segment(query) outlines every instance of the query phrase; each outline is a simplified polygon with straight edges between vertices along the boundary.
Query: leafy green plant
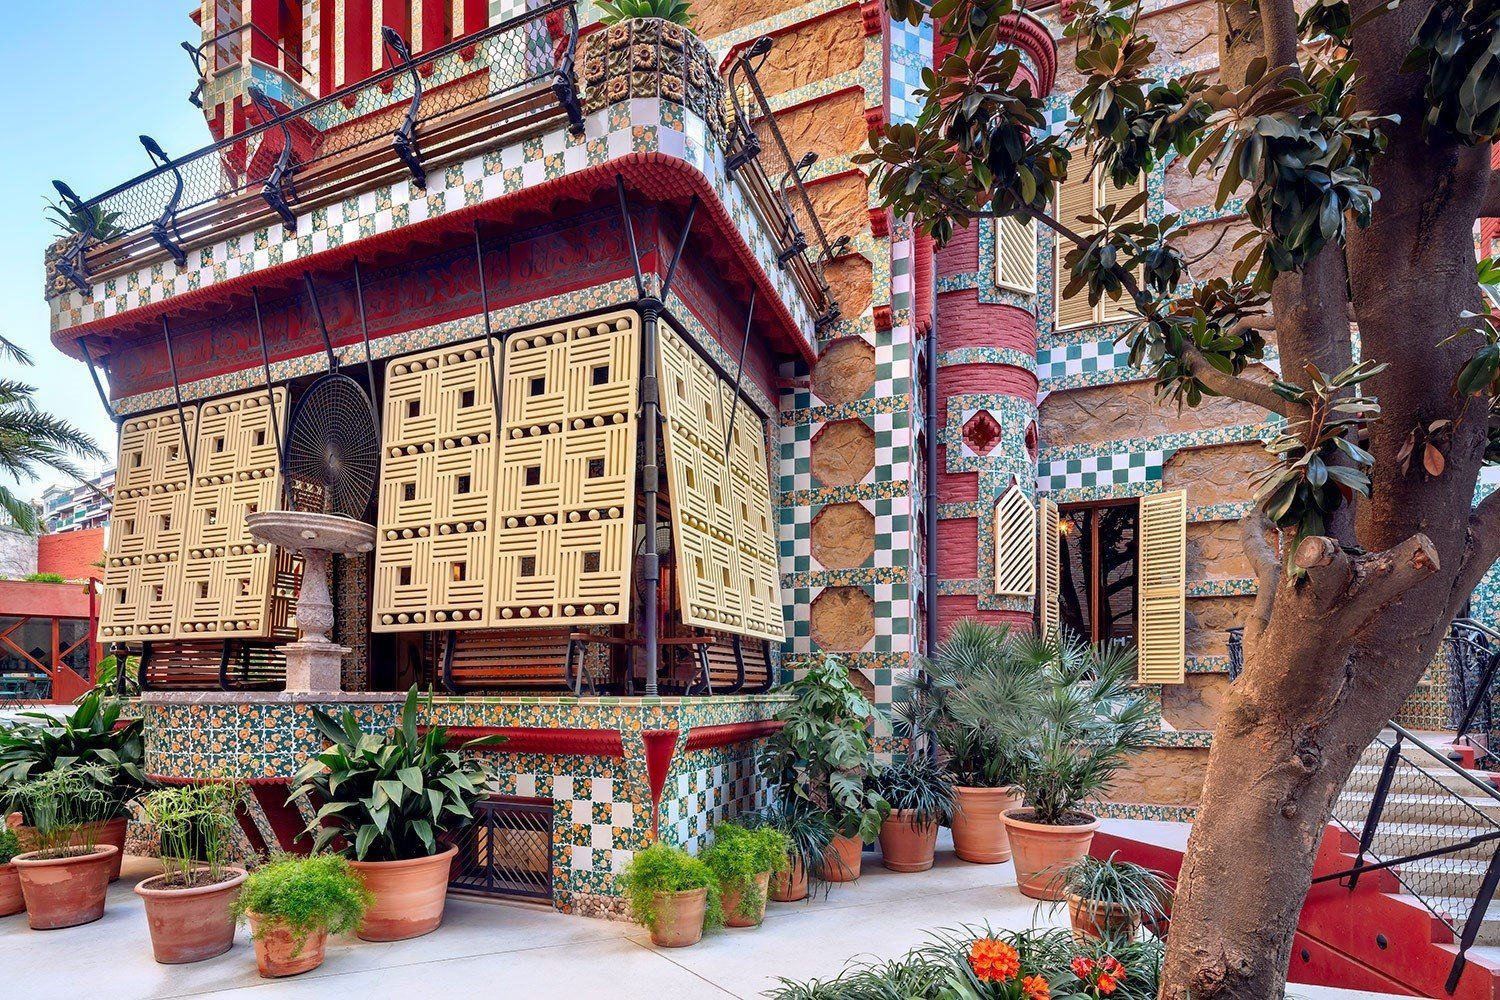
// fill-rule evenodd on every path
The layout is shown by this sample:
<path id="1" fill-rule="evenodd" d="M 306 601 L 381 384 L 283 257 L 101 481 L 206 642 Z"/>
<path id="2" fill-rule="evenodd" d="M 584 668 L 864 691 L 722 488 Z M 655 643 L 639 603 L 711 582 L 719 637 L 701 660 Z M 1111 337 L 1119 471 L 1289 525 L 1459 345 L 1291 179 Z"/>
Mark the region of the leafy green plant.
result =
<path id="1" fill-rule="evenodd" d="M 107 790 L 107 784 L 96 775 L 82 774 L 82 768 L 69 771 L 55 770 L 47 772 L 15 788 L 12 795 L 35 831 L 36 849 L 44 859 L 90 853 L 96 844 L 98 824 L 112 818 L 115 801 Z"/>
<path id="2" fill-rule="evenodd" d="M 781 689 L 797 699 L 776 715 L 784 727 L 770 737 L 760 767 L 784 803 L 793 798 L 825 812 L 838 833 L 873 843 L 890 808 L 867 783 L 878 770 L 869 739 L 868 723 L 878 712 L 851 681 L 846 668 L 836 656 L 830 655 L 806 663 L 804 675 Z"/>
<path id="3" fill-rule="evenodd" d="M 18 723 L 10 728 L 0 728 L 0 808 L 14 808 L 15 788 L 38 776 L 58 769 L 76 769 L 85 776 L 109 783 L 102 790 L 113 803 L 111 819 L 129 815 L 130 805 L 150 784 L 144 769 L 144 745 L 140 719 L 121 722 L 124 705 L 104 702 L 97 693 L 91 693 L 68 715 L 59 719 L 45 712 L 18 712 Z M 35 825 L 22 804 L 21 810 L 28 824 Z"/>
<path id="4" fill-rule="evenodd" d="M 660 917 L 656 904 L 658 894 L 707 889 L 707 902 L 704 927 L 709 930 L 723 923 L 720 888 L 715 874 L 704 861 L 688 854 L 681 849 L 658 841 L 638 852 L 617 879 L 632 919 L 655 931 Z"/>
<path id="5" fill-rule="evenodd" d="M 27 574 L 21 578 L 25 582 L 34 582 L 58 584 L 66 582 L 66 578 L 62 574 L 49 572 L 45 573 L 40 572 Z"/>
<path id="6" fill-rule="evenodd" d="M 929 827 L 945 821 L 952 812 L 954 804 L 953 788 L 945 768 L 938 760 L 919 749 L 914 748 L 901 759 L 884 769 L 875 779 L 875 790 L 890 806 L 892 810 L 912 810 L 914 826 Z"/>
<path id="7" fill-rule="evenodd" d="M 716 825 L 713 834 L 713 842 L 700 855 L 701 860 L 713 871 L 721 891 L 734 891 L 740 893 L 736 916 L 753 917 L 758 913 L 764 901 L 755 877 L 763 873 L 785 871 L 789 866 L 789 837 L 773 826 L 764 825 L 751 828 L 730 823 Z"/>
<path id="8" fill-rule="evenodd" d="M 438 836 L 463 827 L 473 820 L 472 808 L 483 795 L 490 778 L 486 769 L 463 752 L 504 742 L 502 737 L 487 737 L 465 743 L 456 750 L 448 750 L 448 729 L 437 725 L 420 734 L 417 723 L 418 689 L 413 685 L 405 699 L 399 727 L 389 736 L 362 732 L 352 711 L 346 710 L 340 721 L 315 708 L 312 719 L 330 745 L 295 774 L 288 802 L 304 799 L 314 804 L 317 812 L 302 834 L 314 836 L 313 852 L 320 852 L 337 838 L 345 838 L 343 850 L 359 861 L 388 861 L 427 857 L 439 852 Z"/>
<path id="9" fill-rule="evenodd" d="M 61 199 L 49 200 L 44 197 L 44 216 L 53 224 L 56 237 L 60 239 L 88 233 L 96 240 L 108 242 L 123 234 L 123 230 L 118 223 L 121 213 L 117 211 L 108 211 L 99 206 L 70 209 Z"/>
<path id="10" fill-rule="evenodd" d="M 78 698 L 78 704 L 87 698 L 96 696 L 106 700 L 116 698 L 118 692 L 117 688 L 119 664 L 116 655 L 112 654 L 101 658 L 96 667 L 93 689 Z M 139 696 L 138 657 L 126 655 L 125 660 L 125 697 Z"/>
<path id="11" fill-rule="evenodd" d="M 993 730 L 1015 753 L 1014 783 L 1020 788 L 1036 823 L 1064 826 L 1087 818 L 1082 805 L 1105 791 L 1128 757 L 1153 745 L 1160 727 L 1149 702 L 1132 686 L 1135 673 L 1135 649 L 1115 644 L 1092 646 L 1070 639 L 1046 642 L 1050 655 L 1044 666 L 1042 691 L 1031 710 L 1018 714 L 1008 710 L 993 688 L 963 689 L 955 701 L 955 713 L 965 725 L 981 730 Z"/>
<path id="12" fill-rule="evenodd" d="M 0 865 L 9 864 L 17 854 L 22 853 L 20 839 L 14 831 L 6 827 L 0 825 Z"/>
<path id="13" fill-rule="evenodd" d="M 224 880 L 237 821 L 235 814 L 243 795 L 241 786 L 232 781 L 206 781 L 199 783 L 157 789 L 142 799 L 142 810 L 158 834 L 165 887 L 215 884 Z"/>
<path id="14" fill-rule="evenodd" d="M 310 856 L 278 855 L 249 875 L 235 904 L 236 915 L 241 918 L 253 912 L 260 921 L 256 936 L 261 937 L 278 928 L 286 928 L 293 938 L 295 958 L 309 936 L 321 930 L 331 934 L 349 933 L 358 928 L 373 898 L 362 879 L 342 855 L 315 854 Z"/>
<path id="15" fill-rule="evenodd" d="M 599 22 L 608 26 L 627 20 L 645 18 L 658 18 L 678 25 L 689 26 L 696 17 L 686 0 L 600 0 L 597 5 L 600 12 Z"/>
<path id="16" fill-rule="evenodd" d="M 1097 903 L 1112 906 L 1150 918 L 1166 917 L 1172 894 L 1162 874 L 1131 862 L 1115 860 L 1115 854 L 1105 859 L 1084 855 L 1058 868 L 1054 875 L 1066 893 Z M 1055 906 L 1066 906 L 1066 900 L 1061 900 Z"/>
<path id="17" fill-rule="evenodd" d="M 787 839 L 787 852 L 790 866 L 801 865 L 812 889 L 820 886 L 826 891 L 829 883 L 823 879 L 823 867 L 828 848 L 837 832 L 824 812 L 796 799 L 791 799 L 776 804 L 764 812 L 748 818 L 746 823 L 752 827 L 769 826 L 781 832 Z"/>

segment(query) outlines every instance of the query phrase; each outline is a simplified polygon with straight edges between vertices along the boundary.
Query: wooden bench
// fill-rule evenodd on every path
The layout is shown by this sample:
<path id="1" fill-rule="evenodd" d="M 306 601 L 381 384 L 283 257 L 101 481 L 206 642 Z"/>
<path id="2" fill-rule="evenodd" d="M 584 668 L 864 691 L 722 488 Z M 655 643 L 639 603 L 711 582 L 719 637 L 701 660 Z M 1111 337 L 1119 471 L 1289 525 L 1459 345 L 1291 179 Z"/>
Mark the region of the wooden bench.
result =
<path id="1" fill-rule="evenodd" d="M 663 670 L 659 688 L 664 694 L 685 695 L 716 695 L 763 692 L 770 686 L 771 678 L 768 644 L 763 640 L 750 639 L 735 635 L 700 634 L 695 636 L 661 638 Z"/>
<path id="2" fill-rule="evenodd" d="M 281 690 L 285 684 L 285 658 L 275 646 L 236 640 L 147 642 L 142 645 L 138 671 L 141 690 Z"/>
<path id="3" fill-rule="evenodd" d="M 603 686 L 586 665 L 586 647 L 590 644 L 621 645 L 626 641 L 614 637 L 564 629 L 521 630 L 456 630 L 448 633 L 442 668 L 442 684 L 448 692 L 520 688 L 567 689 L 576 694 L 597 694 Z"/>

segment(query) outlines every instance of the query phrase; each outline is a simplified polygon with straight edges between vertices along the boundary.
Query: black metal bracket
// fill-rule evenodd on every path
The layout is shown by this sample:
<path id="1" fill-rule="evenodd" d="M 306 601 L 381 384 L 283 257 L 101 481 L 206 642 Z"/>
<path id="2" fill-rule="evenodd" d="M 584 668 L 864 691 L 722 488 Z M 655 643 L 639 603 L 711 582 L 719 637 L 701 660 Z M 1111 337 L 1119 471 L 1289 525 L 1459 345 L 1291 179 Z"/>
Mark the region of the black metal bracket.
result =
<path id="1" fill-rule="evenodd" d="M 89 369 L 91 378 L 102 406 L 113 423 L 117 426 L 121 423 L 121 418 L 112 406 L 104 389 L 96 367 L 85 338 L 79 337 L 76 342 Z"/>
<path id="2" fill-rule="evenodd" d="M 814 334 L 820 335 L 825 328 L 842 318 L 841 307 L 837 301 L 830 299 L 830 304 L 827 310 L 814 319 Z"/>
<path id="3" fill-rule="evenodd" d="M 202 110 L 203 106 L 201 96 L 205 82 L 205 76 L 201 48 L 185 41 L 180 45 L 188 54 L 193 63 L 196 80 L 196 84 L 188 97 L 189 103 Z"/>
<path id="4" fill-rule="evenodd" d="M 333 348 L 317 292 L 310 272 L 305 271 L 303 275 L 305 288 L 309 301 L 313 308 L 325 349 L 329 365 L 329 373 L 336 373 L 340 366 Z"/>
<path id="5" fill-rule="evenodd" d="M 178 267 L 186 265 L 186 253 L 181 245 L 182 237 L 177 225 L 177 213 L 184 189 L 184 183 L 180 168 L 167 155 L 159 144 L 148 135 L 141 134 L 138 138 L 152 160 L 154 166 L 160 168 L 171 168 L 174 180 L 173 191 L 161 215 L 152 224 L 151 235 L 156 242 L 169 253 Z"/>
<path id="6" fill-rule="evenodd" d="M 427 186 L 427 177 L 417 140 L 416 127 L 423 95 L 423 90 L 419 74 L 414 66 L 410 50 L 406 42 L 394 28 L 384 24 L 380 30 L 384 44 L 396 57 L 395 61 L 407 66 L 413 87 L 413 96 L 402 123 L 393 137 L 393 148 L 411 173 L 413 183 L 419 188 L 425 190 Z"/>
<path id="7" fill-rule="evenodd" d="M 571 132 L 576 135 L 582 134 L 585 129 L 582 109 L 576 79 L 576 53 L 579 31 L 576 13 L 570 8 L 565 15 L 569 21 L 569 39 L 553 79 L 551 90 L 569 118 Z"/>
<path id="8" fill-rule="evenodd" d="M 247 89 L 252 102 L 268 122 L 275 121 L 278 125 L 283 145 L 276 164 L 263 186 L 262 195 L 267 204 L 278 214 L 288 232 L 296 233 L 296 216 L 290 207 L 290 199 L 295 198 L 295 189 L 291 183 L 289 171 L 293 149 L 293 139 L 287 118 L 278 115 L 265 94 L 260 88 L 252 86 Z"/>
<path id="9" fill-rule="evenodd" d="M 755 41 L 741 58 L 736 60 L 728 73 L 727 85 L 735 111 L 732 138 L 738 138 L 739 148 L 727 156 L 725 163 L 726 172 L 731 178 L 739 168 L 760 155 L 762 146 L 740 101 L 734 78 L 736 73 L 753 73 L 762 65 L 774 42 L 770 36 L 762 36 Z M 755 65 L 751 65 L 750 60 L 755 60 Z"/>
<path id="10" fill-rule="evenodd" d="M 282 470 L 284 483 L 286 479 L 285 446 L 282 435 L 277 410 L 275 405 L 274 388 L 270 370 L 268 346 L 266 340 L 258 289 L 251 287 L 254 314 L 263 366 L 263 372 L 270 410 L 273 434 L 275 435 L 278 459 L 278 467 Z"/>
<path id="11" fill-rule="evenodd" d="M 83 256 L 88 241 L 93 238 L 97 217 L 94 211 L 86 208 L 70 187 L 60 180 L 53 180 L 53 186 L 73 214 L 84 218 L 84 229 L 61 255 L 56 262 L 57 271 L 75 285 L 80 292 L 89 293 L 91 289 Z"/>

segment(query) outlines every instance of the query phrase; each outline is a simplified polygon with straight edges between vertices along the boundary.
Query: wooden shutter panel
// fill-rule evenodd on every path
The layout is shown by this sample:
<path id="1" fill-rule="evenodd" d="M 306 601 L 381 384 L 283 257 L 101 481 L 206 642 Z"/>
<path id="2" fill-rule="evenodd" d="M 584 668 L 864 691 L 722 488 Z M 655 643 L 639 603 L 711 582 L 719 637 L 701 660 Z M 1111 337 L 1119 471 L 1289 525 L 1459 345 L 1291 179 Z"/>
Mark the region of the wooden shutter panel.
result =
<path id="1" fill-rule="evenodd" d="M 1060 547 L 1059 512 L 1056 503 L 1046 497 L 1038 502 L 1039 558 L 1040 570 L 1038 607 L 1040 632 L 1045 637 L 1057 636 L 1060 620 Z"/>
<path id="2" fill-rule="evenodd" d="M 1099 207 L 1123 204 L 1145 190 L 1145 179 L 1143 175 L 1134 183 L 1124 188 L 1118 187 L 1106 177 L 1101 177 L 1097 189 Z M 1135 315 L 1129 308 L 1130 302 L 1128 296 L 1122 294 L 1119 299 L 1112 300 L 1106 297 L 1098 304 L 1096 322 L 1103 323 L 1116 322 L 1130 318 Z M 1131 217 L 1137 221 L 1145 221 L 1145 207 L 1144 202 Z"/>
<path id="3" fill-rule="evenodd" d="M 1072 296 L 1065 296 L 1063 292 L 1071 276 L 1063 261 L 1070 244 L 1060 236 L 1055 242 L 1055 294 L 1056 298 L 1055 325 L 1058 330 L 1089 325 L 1095 321 L 1096 310 L 1089 304 L 1086 288 L 1081 288 Z M 1056 198 L 1057 218 L 1063 225 L 1080 232 L 1087 232 L 1095 228 L 1081 219 L 1092 214 L 1096 206 L 1096 183 L 1092 173 L 1081 173 L 1076 176 L 1071 175 L 1058 186 Z M 1079 156 L 1073 161 L 1081 166 L 1086 161 Z"/>
<path id="4" fill-rule="evenodd" d="M 1036 544 L 1037 538 L 1036 511 L 1018 485 L 1013 485 L 1001 497 L 995 509 L 995 577 L 994 588 L 997 595 L 1032 598 L 1036 591 Z"/>
<path id="5" fill-rule="evenodd" d="M 1022 221 L 1012 218 L 997 219 L 996 236 L 996 285 L 1027 294 L 1034 294 L 1036 290 L 1036 253 L 1037 233 L 1035 220 Z"/>
<path id="6" fill-rule="evenodd" d="M 1141 498 L 1139 515 L 1138 588 L 1138 681 L 1148 684 L 1181 684 L 1185 678 L 1185 609 L 1187 508 L 1185 491 L 1174 491 Z"/>

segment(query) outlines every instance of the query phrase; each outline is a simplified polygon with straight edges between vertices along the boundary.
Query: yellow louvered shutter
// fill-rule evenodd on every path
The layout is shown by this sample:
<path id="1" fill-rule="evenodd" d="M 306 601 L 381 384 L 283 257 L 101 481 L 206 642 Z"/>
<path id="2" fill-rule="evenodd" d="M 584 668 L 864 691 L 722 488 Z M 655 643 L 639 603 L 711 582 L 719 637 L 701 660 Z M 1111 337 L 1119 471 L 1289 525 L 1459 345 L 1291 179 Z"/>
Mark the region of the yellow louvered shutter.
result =
<path id="1" fill-rule="evenodd" d="M 1038 551 L 1039 561 L 1039 622 L 1041 634 L 1046 638 L 1057 635 L 1060 619 L 1060 521 L 1058 508 L 1055 502 L 1047 498 L 1043 498 L 1039 500 L 1037 521 L 1039 537 Z"/>
<path id="2" fill-rule="evenodd" d="M 1186 573 L 1186 494 L 1181 490 L 1141 498 L 1139 514 L 1138 588 L 1138 680 L 1145 684 L 1181 684 L 1185 678 L 1185 595 Z"/>
<path id="3" fill-rule="evenodd" d="M 1027 598 L 1034 597 L 1036 590 L 1036 511 L 1018 485 L 1013 485 L 1001 497 L 995 508 L 995 575 L 994 590 L 997 595 Z"/>
<path id="4" fill-rule="evenodd" d="M 996 282 L 998 286 L 1026 294 L 1034 294 L 1036 290 L 1036 253 L 1037 233 L 1035 220 L 1022 221 L 1012 218 L 1001 218 L 996 223 Z"/>
<path id="5" fill-rule="evenodd" d="M 1056 196 L 1057 218 L 1061 224 L 1075 231 L 1087 232 L 1095 227 L 1081 220 L 1093 213 L 1096 207 L 1096 185 L 1094 175 L 1080 171 L 1077 175 L 1071 175 L 1058 186 Z M 1055 323 L 1058 330 L 1088 325 L 1094 323 L 1096 311 L 1089 303 L 1086 288 L 1081 288 L 1073 295 L 1065 296 L 1063 292 L 1071 275 L 1063 262 L 1069 246 L 1064 238 L 1055 239 L 1056 301 Z M 1084 162 L 1080 155 L 1073 161 L 1080 165 Z"/>

